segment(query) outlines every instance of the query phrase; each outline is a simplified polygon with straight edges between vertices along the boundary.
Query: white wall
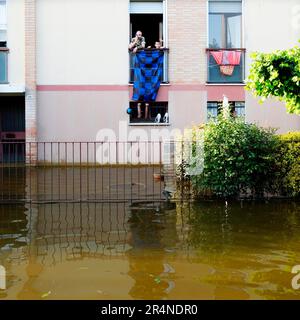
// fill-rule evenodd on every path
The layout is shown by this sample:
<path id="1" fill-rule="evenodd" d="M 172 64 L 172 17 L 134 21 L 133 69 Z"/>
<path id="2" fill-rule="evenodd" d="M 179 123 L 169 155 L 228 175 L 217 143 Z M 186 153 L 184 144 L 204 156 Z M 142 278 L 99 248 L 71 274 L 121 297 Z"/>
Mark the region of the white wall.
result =
<path id="1" fill-rule="evenodd" d="M 8 68 L 8 78 L 10 86 L 23 86 L 24 88 L 25 82 L 25 20 L 25 9 L 24 0 L 7 0 L 7 45 L 9 49 Z"/>
<path id="2" fill-rule="evenodd" d="M 264 127 L 271 127 L 277 129 L 277 133 L 284 133 L 292 131 L 300 131 L 300 116 L 296 115 L 288 114 L 286 108 L 284 104 L 274 99 L 269 99 L 265 102 L 263 104 L 259 104 L 258 99 L 253 97 L 252 93 L 246 92 L 246 122 L 256 123 Z"/>
<path id="3" fill-rule="evenodd" d="M 128 47 L 129 17 L 128 11 L 129 5 L 129 0 L 37 0 L 37 84 L 128 84 Z"/>
<path id="4" fill-rule="evenodd" d="M 251 63 L 250 53 L 255 51 L 264 52 L 271 52 L 275 50 L 281 50 L 290 48 L 298 44 L 298 40 L 300 40 L 300 0 L 244 0 L 245 39 L 246 57 L 246 77 L 248 74 Z M 256 122 L 262 126 L 279 128 L 279 133 L 290 131 L 300 130 L 300 116 L 287 114 L 285 105 L 273 99 L 270 99 L 260 106 L 259 102 L 247 92 L 246 97 L 246 120 L 250 122 Z"/>
<path id="5" fill-rule="evenodd" d="M 298 44 L 298 40 L 300 40 L 300 0 L 244 0 L 245 41 L 245 46 L 247 50 L 247 65 L 249 66 L 250 59 L 248 54 L 253 51 L 270 52 L 280 48 L 280 50 L 290 48 Z"/>

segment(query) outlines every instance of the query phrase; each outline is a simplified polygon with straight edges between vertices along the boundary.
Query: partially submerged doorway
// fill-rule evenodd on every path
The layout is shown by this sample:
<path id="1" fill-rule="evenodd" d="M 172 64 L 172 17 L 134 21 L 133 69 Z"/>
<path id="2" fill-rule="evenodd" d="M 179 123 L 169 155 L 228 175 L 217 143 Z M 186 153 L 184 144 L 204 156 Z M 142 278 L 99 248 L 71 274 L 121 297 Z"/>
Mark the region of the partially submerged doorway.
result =
<path id="1" fill-rule="evenodd" d="M 25 162 L 25 95 L 16 95 L 14 96 L 4 95 L 0 97 L 0 162 L 4 163 Z"/>

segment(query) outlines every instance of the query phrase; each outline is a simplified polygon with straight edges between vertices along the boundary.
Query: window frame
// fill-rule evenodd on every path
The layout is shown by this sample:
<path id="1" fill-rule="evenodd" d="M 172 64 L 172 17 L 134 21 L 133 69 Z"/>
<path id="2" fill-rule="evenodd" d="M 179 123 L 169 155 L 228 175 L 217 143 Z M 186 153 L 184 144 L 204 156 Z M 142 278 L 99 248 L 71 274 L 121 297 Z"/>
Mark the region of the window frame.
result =
<path id="1" fill-rule="evenodd" d="M 128 125 L 131 126 L 167 126 L 171 125 L 170 121 L 169 102 L 167 101 L 156 101 L 154 102 L 148 102 L 150 106 L 148 107 L 150 108 L 149 112 L 151 112 L 151 105 L 153 109 L 153 107 L 160 108 L 165 107 L 164 114 L 161 113 L 161 122 L 157 123 L 154 122 L 156 118 L 151 118 L 152 122 L 147 119 L 147 121 L 143 121 L 143 117 L 140 121 L 133 121 L 132 123 L 132 116 L 128 114 Z M 133 109 L 136 109 L 137 107 L 138 102 L 134 101 L 130 101 L 129 103 L 129 107 Z M 169 121 L 165 123 L 163 121 L 163 117 L 165 113 L 168 113 L 169 119 Z M 142 109 L 145 108 L 145 102 L 141 102 L 142 104 Z M 134 119 L 138 119 L 136 116 Z M 136 110 L 134 111 L 137 112 Z"/>
<path id="2" fill-rule="evenodd" d="M 235 14 L 236 16 L 240 16 L 240 33 L 239 46 L 229 46 L 228 27 L 228 20 L 229 18 L 234 16 L 234 13 L 209 13 L 209 20 L 208 22 L 210 26 L 210 16 L 212 15 L 216 16 L 220 16 L 224 17 L 224 27 L 221 31 L 221 43 L 220 47 L 214 47 L 209 43 L 209 48 L 218 49 L 222 48 L 231 49 L 238 49 L 242 47 L 242 14 Z M 210 31 L 208 37 L 208 39 L 210 35 Z M 212 42 L 210 40 L 209 38 L 209 42 Z"/>
<path id="3" fill-rule="evenodd" d="M 129 3 L 128 9 L 129 21 L 129 31 L 128 29 L 129 35 L 129 43 L 132 39 L 133 32 L 132 27 L 131 18 L 131 14 L 162 14 L 162 29 L 161 27 L 164 51 L 163 74 L 163 78 L 161 82 L 161 84 L 169 84 L 169 48 L 168 39 L 169 41 L 168 32 L 168 0 L 164 0 L 152 1 L 155 2 L 161 2 L 162 4 L 162 11 L 161 13 L 141 12 L 137 13 L 135 12 L 131 12 L 131 2 L 139 2 L 143 3 L 148 1 L 130 0 Z M 131 54 L 129 51 L 129 75 L 128 84 L 132 86 L 133 83 L 131 75 Z"/>
<path id="4" fill-rule="evenodd" d="M 221 0 L 215 1 L 207 0 L 207 48 L 215 49 L 212 47 L 210 47 L 210 14 L 220 15 L 221 14 L 234 14 L 232 13 L 210 13 L 210 10 L 209 6 L 210 2 L 226 2 L 228 1 Z M 241 28 L 240 32 L 241 36 L 240 42 L 241 44 L 240 48 L 230 48 L 233 49 L 239 49 L 244 48 L 244 0 L 236 1 L 236 2 L 240 2 L 241 4 L 241 14 L 240 12 L 241 18 Z M 227 47 L 227 25 L 225 25 L 225 30 L 223 33 L 225 34 L 226 42 L 226 47 L 214 48 L 217 49 L 231 49 Z M 231 1 L 234 2 L 235 2 L 235 1 Z"/>
<path id="5" fill-rule="evenodd" d="M 0 47 L 4 48 L 7 47 L 7 0 L 0 0 L 0 3 L 4 3 L 4 8 L 3 13 L 4 11 L 4 23 L 1 23 L 1 20 L 0 23 L 0 31 L 4 31 L 5 33 L 5 39 L 2 40 L 0 37 Z M 4 43 L 4 45 L 1 45 L 1 43 Z"/>
<path id="6" fill-rule="evenodd" d="M 215 121 L 221 111 L 221 108 L 222 102 L 214 101 L 207 101 L 207 105 L 206 112 L 207 110 L 206 122 L 213 121 Z M 245 119 L 246 113 L 246 105 L 245 101 L 229 101 L 229 102 L 231 109 L 231 113 L 233 116 L 233 112 L 236 111 L 237 108 L 245 110 L 243 112 L 243 115 L 237 115 L 237 117 Z M 210 109 L 214 109 L 216 108 L 217 110 L 217 115 L 215 116 L 210 116 L 208 110 Z M 215 105 L 214 107 L 209 105 Z"/>

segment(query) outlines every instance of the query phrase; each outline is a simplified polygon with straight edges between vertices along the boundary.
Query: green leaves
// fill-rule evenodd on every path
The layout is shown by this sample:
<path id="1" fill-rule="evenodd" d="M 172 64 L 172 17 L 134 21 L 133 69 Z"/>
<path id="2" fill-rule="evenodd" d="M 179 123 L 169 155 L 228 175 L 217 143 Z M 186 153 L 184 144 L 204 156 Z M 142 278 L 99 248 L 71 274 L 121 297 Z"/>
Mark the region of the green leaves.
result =
<path id="1" fill-rule="evenodd" d="M 286 134 L 280 136 L 281 145 L 278 151 L 277 161 L 280 168 L 280 172 L 278 176 L 278 184 L 284 193 L 289 196 L 300 196 L 300 132 L 294 132 Z"/>
<path id="2" fill-rule="evenodd" d="M 206 125 L 204 129 L 204 170 L 201 176 L 191 177 L 195 188 L 199 191 L 209 189 L 219 196 L 226 197 L 237 197 L 241 192 L 250 191 L 257 194 L 261 194 L 262 192 L 271 188 L 273 179 L 273 171 L 276 165 L 276 155 L 279 139 L 274 135 L 273 131 L 264 129 L 252 124 L 244 123 L 241 119 L 231 118 L 225 118 L 221 116 L 216 122 L 211 122 Z"/>
<path id="3" fill-rule="evenodd" d="M 263 100 L 271 96 L 272 96 L 286 103 L 287 111 L 290 113 L 300 114 L 300 47 L 297 46 L 291 49 L 280 51 L 278 50 L 273 53 L 260 53 L 256 52 L 250 55 L 253 60 L 248 78 L 246 84 L 246 88 L 254 93 L 255 96 L 260 96 Z"/>

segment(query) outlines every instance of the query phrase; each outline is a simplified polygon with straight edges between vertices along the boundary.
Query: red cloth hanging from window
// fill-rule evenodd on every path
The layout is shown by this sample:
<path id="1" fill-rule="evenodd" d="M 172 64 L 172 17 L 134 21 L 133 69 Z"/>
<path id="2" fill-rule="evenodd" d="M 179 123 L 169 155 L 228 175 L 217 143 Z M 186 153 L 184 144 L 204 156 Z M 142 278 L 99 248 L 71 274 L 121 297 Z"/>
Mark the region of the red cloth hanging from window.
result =
<path id="1" fill-rule="evenodd" d="M 210 52 L 213 57 L 218 65 L 221 65 L 223 60 L 223 51 L 212 51 Z"/>
<path id="2" fill-rule="evenodd" d="M 231 50 L 221 50 L 217 51 L 211 51 L 211 55 L 212 55 L 216 62 L 220 67 L 220 72 L 225 75 L 227 76 L 231 76 L 232 75 L 234 70 L 234 66 L 238 65 L 240 64 L 241 56 L 241 51 L 235 50 L 237 51 Z"/>
<path id="3" fill-rule="evenodd" d="M 223 54 L 222 65 L 229 65 L 233 66 L 238 65 L 240 64 L 241 52 L 239 51 L 232 51 L 226 50 L 222 52 L 224 53 Z"/>
<path id="4" fill-rule="evenodd" d="M 211 51 L 211 55 L 213 56 L 215 60 L 218 65 L 239 65 L 240 63 L 241 55 L 241 51 L 227 50 L 220 50 L 218 51 Z"/>

